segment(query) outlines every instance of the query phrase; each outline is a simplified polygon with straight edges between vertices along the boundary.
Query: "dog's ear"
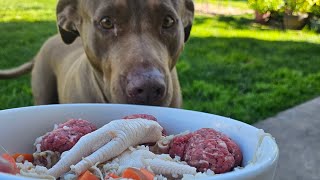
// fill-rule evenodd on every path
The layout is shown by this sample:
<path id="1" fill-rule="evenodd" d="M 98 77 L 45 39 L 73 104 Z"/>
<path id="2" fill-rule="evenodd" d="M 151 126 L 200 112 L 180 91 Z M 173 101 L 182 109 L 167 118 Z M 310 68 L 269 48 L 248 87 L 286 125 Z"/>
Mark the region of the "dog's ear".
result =
<path id="1" fill-rule="evenodd" d="M 57 20 L 58 29 L 62 39 L 66 44 L 71 44 L 79 35 L 79 33 L 76 27 L 76 26 L 79 22 L 79 18 L 77 10 L 77 5 L 78 1 L 76 0 L 59 0 L 56 10 Z"/>
<path id="2" fill-rule="evenodd" d="M 192 0 L 184 0 L 184 6 L 185 6 L 182 17 L 182 22 L 184 27 L 184 31 L 185 35 L 184 42 L 186 42 L 189 38 L 192 27 L 192 25 L 194 17 L 194 4 Z"/>

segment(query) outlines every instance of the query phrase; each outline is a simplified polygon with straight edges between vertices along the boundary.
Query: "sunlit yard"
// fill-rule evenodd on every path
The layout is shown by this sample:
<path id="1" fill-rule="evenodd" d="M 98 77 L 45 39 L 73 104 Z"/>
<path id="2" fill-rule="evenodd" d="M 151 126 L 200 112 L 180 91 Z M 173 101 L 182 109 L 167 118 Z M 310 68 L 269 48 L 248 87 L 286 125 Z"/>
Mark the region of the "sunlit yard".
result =
<path id="1" fill-rule="evenodd" d="M 194 0 L 195 3 L 205 4 L 209 4 L 214 7 L 224 7 L 226 8 L 231 7 L 241 9 L 249 9 L 248 4 L 247 5 L 246 0 Z"/>
<path id="2" fill-rule="evenodd" d="M 250 123 L 255 122 L 276 114 L 281 111 L 320 95 L 320 35 L 307 30 L 299 31 L 291 31 L 273 30 L 266 27 L 257 25 L 252 21 L 253 15 L 245 14 L 237 16 L 214 16 L 196 15 L 191 37 L 177 65 L 184 98 L 184 108 L 212 113 L 233 118 Z M 2 69 L 16 66 L 30 60 L 36 53 L 47 38 L 57 32 L 55 22 L 55 0 L 12 0 L 10 1 L 0 1 L 0 68 Z M 30 83 L 30 74 L 16 79 L 6 80 L 0 80 L 0 109 L 10 108 L 33 105 Z M 236 1 L 227 5 L 237 6 L 245 8 L 246 1 Z"/>

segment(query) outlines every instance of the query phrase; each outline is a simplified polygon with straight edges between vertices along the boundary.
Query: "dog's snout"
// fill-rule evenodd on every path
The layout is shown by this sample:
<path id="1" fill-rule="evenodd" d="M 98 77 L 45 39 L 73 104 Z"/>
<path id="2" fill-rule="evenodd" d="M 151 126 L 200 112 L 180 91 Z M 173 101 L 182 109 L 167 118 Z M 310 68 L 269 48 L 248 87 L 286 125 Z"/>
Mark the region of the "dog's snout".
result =
<path id="1" fill-rule="evenodd" d="M 141 72 L 137 72 L 129 73 L 127 80 L 128 83 L 126 88 L 126 92 L 129 104 L 130 103 L 136 104 L 155 105 L 160 105 L 161 101 L 164 97 L 166 89 L 166 85 L 165 83 L 164 76 L 157 70 L 150 70 L 152 71 Z"/>

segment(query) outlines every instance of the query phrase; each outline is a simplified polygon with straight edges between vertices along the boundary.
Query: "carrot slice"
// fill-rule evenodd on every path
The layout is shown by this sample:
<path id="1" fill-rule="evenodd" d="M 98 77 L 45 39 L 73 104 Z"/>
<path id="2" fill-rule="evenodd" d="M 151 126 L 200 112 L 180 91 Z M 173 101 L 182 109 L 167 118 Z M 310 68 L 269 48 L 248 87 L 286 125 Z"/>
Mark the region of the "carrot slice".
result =
<path id="1" fill-rule="evenodd" d="M 121 177 L 114 173 L 110 173 L 105 176 L 105 180 L 107 180 L 111 178 L 116 179 L 116 178 L 120 178 Z"/>
<path id="2" fill-rule="evenodd" d="M 147 179 L 145 180 L 153 180 L 155 176 L 154 173 L 153 173 L 148 170 L 144 168 L 141 168 L 140 171 L 145 175 Z"/>
<path id="3" fill-rule="evenodd" d="M 12 170 L 12 174 L 15 174 L 19 172 L 19 170 L 17 166 L 14 158 L 10 155 L 5 153 L 6 154 L 3 154 L 0 156 L 10 164 Z"/>
<path id="4" fill-rule="evenodd" d="M 78 180 L 99 180 L 99 178 L 93 174 L 88 170 L 86 171 L 81 175 L 79 176 Z"/>
<path id="5" fill-rule="evenodd" d="M 23 161 L 26 160 L 32 163 L 33 161 L 33 155 L 31 154 L 17 153 L 15 154 L 12 155 L 12 156 L 15 160 L 16 161 L 18 160 L 16 159 L 20 156 L 24 157 L 23 158 Z"/>
<path id="6" fill-rule="evenodd" d="M 4 153 L 6 154 L 2 154 L 2 158 L 3 158 L 9 162 L 9 163 L 14 164 L 15 164 L 15 161 L 13 157 L 8 154 Z"/>
<path id="7" fill-rule="evenodd" d="M 0 172 L 12 174 L 14 174 L 12 166 L 8 161 L 1 157 L 0 158 Z"/>
<path id="8" fill-rule="evenodd" d="M 136 180 L 146 180 L 147 178 L 139 169 L 133 168 L 128 168 L 124 170 L 122 174 L 123 179 L 124 178 L 128 178 Z"/>

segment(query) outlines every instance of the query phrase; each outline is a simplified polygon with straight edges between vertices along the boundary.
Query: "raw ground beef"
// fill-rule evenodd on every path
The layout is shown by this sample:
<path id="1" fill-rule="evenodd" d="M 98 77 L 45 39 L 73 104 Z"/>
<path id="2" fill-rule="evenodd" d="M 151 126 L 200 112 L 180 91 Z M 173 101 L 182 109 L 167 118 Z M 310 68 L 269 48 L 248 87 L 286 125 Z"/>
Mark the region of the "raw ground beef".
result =
<path id="1" fill-rule="evenodd" d="M 40 144 L 41 151 L 45 151 L 49 150 L 50 151 L 62 153 L 63 152 L 71 149 L 78 141 L 81 137 L 87 134 L 96 130 L 96 126 L 89 122 L 85 120 L 82 120 L 72 119 L 64 123 L 58 125 L 58 127 L 51 132 L 48 133 L 43 136 L 41 141 Z"/>
<path id="2" fill-rule="evenodd" d="M 213 171 L 218 174 L 230 171 L 235 167 L 240 166 L 242 161 L 242 154 L 240 149 L 238 145 L 228 137 L 221 133 L 209 128 L 204 128 L 191 133 L 186 135 L 180 136 L 175 137 L 170 144 L 169 153 L 172 157 L 177 156 L 181 157 L 181 159 L 187 162 L 191 166 L 196 167 L 198 171 L 203 172 L 210 168 Z"/>
<path id="3" fill-rule="evenodd" d="M 173 157 L 178 156 L 183 159 L 184 158 L 185 150 L 187 144 L 189 140 L 192 136 L 192 133 L 187 133 L 189 134 L 178 136 L 177 136 L 170 142 L 169 149 L 169 153 L 172 158 L 175 158 Z"/>
<path id="4" fill-rule="evenodd" d="M 122 118 L 125 119 L 135 119 L 140 118 L 150 120 L 156 121 L 157 123 L 157 120 L 154 116 L 146 114 L 131 114 L 133 115 L 129 115 Z M 164 128 L 162 131 L 162 135 L 164 136 L 168 135 L 167 134 Z"/>

